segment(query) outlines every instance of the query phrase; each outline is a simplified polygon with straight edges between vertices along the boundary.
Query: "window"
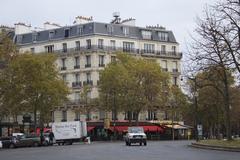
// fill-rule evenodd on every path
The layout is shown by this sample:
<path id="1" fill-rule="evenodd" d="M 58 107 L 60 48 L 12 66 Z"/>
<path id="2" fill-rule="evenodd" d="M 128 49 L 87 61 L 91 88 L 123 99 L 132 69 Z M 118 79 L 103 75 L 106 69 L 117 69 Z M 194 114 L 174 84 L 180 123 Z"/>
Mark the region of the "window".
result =
<path id="1" fill-rule="evenodd" d="M 86 75 L 87 82 L 90 82 L 91 80 L 91 73 L 89 72 L 87 72 Z"/>
<path id="2" fill-rule="evenodd" d="M 63 52 L 66 53 L 67 51 L 67 43 L 64 43 L 62 44 L 63 48 Z"/>
<path id="3" fill-rule="evenodd" d="M 175 54 L 176 54 L 176 46 L 172 46 L 172 53 Z"/>
<path id="4" fill-rule="evenodd" d="M 129 35 L 129 27 L 123 27 L 123 33 L 125 36 Z"/>
<path id="5" fill-rule="evenodd" d="M 47 45 L 49 46 L 45 46 L 45 52 L 49 53 L 53 53 L 54 51 L 54 45 Z"/>
<path id="6" fill-rule="evenodd" d="M 161 45 L 161 52 L 162 54 L 166 54 L 166 46 L 165 45 Z"/>
<path id="7" fill-rule="evenodd" d="M 103 39 L 98 39 L 98 47 L 99 49 L 103 49 Z"/>
<path id="8" fill-rule="evenodd" d="M 83 26 L 78 26 L 77 29 L 77 33 L 78 35 L 82 35 L 83 33 Z"/>
<path id="9" fill-rule="evenodd" d="M 157 120 L 156 114 L 157 113 L 151 110 L 148 110 L 148 115 L 147 120 Z"/>
<path id="10" fill-rule="evenodd" d="M 85 67 L 88 68 L 86 67 L 91 67 L 91 56 L 90 55 L 86 55 L 86 63 Z"/>
<path id="11" fill-rule="evenodd" d="M 108 33 L 111 34 L 112 34 L 114 30 L 113 31 L 113 26 L 112 25 L 108 25 L 107 28 Z"/>
<path id="12" fill-rule="evenodd" d="M 152 32 L 150 31 L 142 31 L 142 38 L 145 39 L 152 39 Z"/>
<path id="13" fill-rule="evenodd" d="M 67 121 L 67 111 L 62 111 L 62 121 Z"/>
<path id="14" fill-rule="evenodd" d="M 100 120 L 104 120 L 105 116 L 105 112 L 100 110 L 99 113 L 99 118 Z"/>
<path id="15" fill-rule="evenodd" d="M 116 41 L 115 40 L 111 40 L 110 42 L 110 46 L 112 50 L 116 50 Z"/>
<path id="16" fill-rule="evenodd" d="M 74 100 L 75 102 L 79 102 L 80 100 L 80 92 L 75 92 L 74 95 Z"/>
<path id="17" fill-rule="evenodd" d="M 91 49 L 91 39 L 87 39 L 89 40 L 86 40 L 87 44 L 87 49 Z"/>
<path id="18" fill-rule="evenodd" d="M 144 44 L 144 53 L 154 53 L 155 47 L 155 45 L 153 44 Z"/>
<path id="19" fill-rule="evenodd" d="M 128 111 L 128 112 L 125 113 L 125 118 L 123 119 L 128 120 L 132 119 L 130 120 L 136 120 L 138 116 L 138 114 L 137 113 Z"/>
<path id="20" fill-rule="evenodd" d="M 49 31 L 49 39 L 53 39 L 54 37 L 55 32 L 53 31 Z"/>
<path id="21" fill-rule="evenodd" d="M 76 41 L 75 43 L 76 47 L 76 51 L 79 51 L 80 49 L 80 41 Z"/>
<path id="22" fill-rule="evenodd" d="M 65 39 L 66 38 L 69 37 L 70 33 L 70 29 L 65 29 L 64 34 Z"/>
<path id="23" fill-rule="evenodd" d="M 178 72 L 178 66 L 177 61 L 173 61 L 173 70 L 171 71 L 175 72 Z"/>
<path id="24" fill-rule="evenodd" d="M 66 70 L 66 65 L 65 61 L 66 63 L 66 58 L 62 58 L 61 61 L 62 65 L 61 70 Z"/>
<path id="25" fill-rule="evenodd" d="M 173 84 L 176 85 L 177 85 L 177 77 L 173 77 Z"/>
<path id="26" fill-rule="evenodd" d="M 54 116 L 55 118 L 54 114 L 54 111 L 51 111 L 51 121 L 54 122 Z"/>
<path id="27" fill-rule="evenodd" d="M 78 55 L 76 58 L 75 56 L 75 64 L 74 69 L 79 69 L 80 67 L 80 59 Z"/>
<path id="28" fill-rule="evenodd" d="M 75 112 L 75 121 L 79 121 L 80 119 L 80 112 Z"/>
<path id="29" fill-rule="evenodd" d="M 133 52 L 134 50 L 134 43 L 132 42 L 123 42 L 123 52 Z"/>
<path id="30" fill-rule="evenodd" d="M 80 82 L 80 74 L 78 73 L 76 74 L 75 75 L 75 80 L 76 82 Z"/>
<path id="31" fill-rule="evenodd" d="M 168 71 L 167 60 L 162 60 L 162 62 L 161 66 L 163 70 L 164 71 Z"/>
<path id="32" fill-rule="evenodd" d="M 17 38 L 17 43 L 21 43 L 23 38 L 23 36 L 22 35 L 18 35 Z"/>
<path id="33" fill-rule="evenodd" d="M 30 52 L 32 53 L 35 53 L 35 48 L 30 48 Z"/>
<path id="34" fill-rule="evenodd" d="M 158 32 L 159 39 L 163 41 L 168 41 L 168 33 L 166 32 Z"/>
<path id="35" fill-rule="evenodd" d="M 67 76 L 68 75 L 64 74 L 62 76 L 63 81 L 66 82 L 67 82 Z"/>
<path id="36" fill-rule="evenodd" d="M 116 56 L 111 56 L 111 62 L 116 62 Z"/>
<path id="37" fill-rule="evenodd" d="M 99 55 L 99 67 L 104 67 L 105 66 L 104 61 L 104 55 Z"/>
<path id="38" fill-rule="evenodd" d="M 35 42 L 37 41 L 37 33 L 33 33 L 32 36 L 32 41 Z"/>

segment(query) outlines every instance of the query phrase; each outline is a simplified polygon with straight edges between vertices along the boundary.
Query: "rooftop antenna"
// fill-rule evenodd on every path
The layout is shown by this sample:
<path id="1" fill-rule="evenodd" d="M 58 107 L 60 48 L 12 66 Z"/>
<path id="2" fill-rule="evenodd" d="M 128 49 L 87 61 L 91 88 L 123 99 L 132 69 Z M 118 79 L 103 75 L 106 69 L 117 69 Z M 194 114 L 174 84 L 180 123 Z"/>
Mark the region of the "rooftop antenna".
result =
<path id="1" fill-rule="evenodd" d="M 120 16 L 120 12 L 113 12 L 113 16 L 115 19 L 110 22 L 114 24 L 119 24 L 121 20 Z"/>

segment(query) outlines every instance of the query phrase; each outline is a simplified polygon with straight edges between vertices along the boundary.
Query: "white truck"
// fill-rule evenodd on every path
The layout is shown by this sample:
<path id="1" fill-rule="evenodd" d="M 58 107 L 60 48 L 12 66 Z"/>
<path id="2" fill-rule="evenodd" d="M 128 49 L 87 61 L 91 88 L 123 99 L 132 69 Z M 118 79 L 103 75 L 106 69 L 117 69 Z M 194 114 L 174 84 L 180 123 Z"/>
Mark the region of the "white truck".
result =
<path id="1" fill-rule="evenodd" d="M 70 144 L 70 146 L 73 142 L 77 142 L 84 141 L 87 135 L 87 126 L 85 121 L 72 121 L 70 122 L 60 122 L 52 123 L 52 131 L 54 135 L 55 140 L 58 145 Z"/>

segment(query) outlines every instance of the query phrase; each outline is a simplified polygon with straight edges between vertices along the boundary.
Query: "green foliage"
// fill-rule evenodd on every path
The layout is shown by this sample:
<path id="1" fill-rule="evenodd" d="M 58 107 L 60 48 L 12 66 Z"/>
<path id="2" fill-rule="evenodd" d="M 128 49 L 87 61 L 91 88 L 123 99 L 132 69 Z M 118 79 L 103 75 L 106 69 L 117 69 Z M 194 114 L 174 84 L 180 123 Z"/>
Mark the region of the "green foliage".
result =
<path id="1" fill-rule="evenodd" d="M 165 93 L 169 91 L 169 75 L 161 70 L 160 66 L 155 62 L 145 59 L 138 57 L 134 57 L 121 53 L 117 54 L 117 61 L 108 65 L 100 74 L 100 86 L 99 84 L 100 98 L 102 103 L 101 105 L 103 109 L 110 111 L 116 110 L 117 111 L 134 112 L 138 114 L 140 112 L 147 109 L 151 109 L 153 110 L 166 105 L 167 97 Z"/>
<path id="2" fill-rule="evenodd" d="M 46 54 L 35 55 L 33 54 L 20 54 L 22 55 L 15 56 L 10 62 L 7 68 L 3 70 L 3 76 L 0 77 L 0 84 L 2 92 L 2 99 L 3 104 L 12 115 L 16 115 L 22 112 L 33 112 L 36 116 L 36 112 L 40 112 L 40 117 L 41 123 L 49 121 L 50 111 L 54 109 L 54 107 L 61 105 L 68 99 L 66 97 L 69 92 L 68 89 L 62 80 L 58 77 L 58 73 L 56 69 L 55 62 L 56 58 L 54 55 Z"/>

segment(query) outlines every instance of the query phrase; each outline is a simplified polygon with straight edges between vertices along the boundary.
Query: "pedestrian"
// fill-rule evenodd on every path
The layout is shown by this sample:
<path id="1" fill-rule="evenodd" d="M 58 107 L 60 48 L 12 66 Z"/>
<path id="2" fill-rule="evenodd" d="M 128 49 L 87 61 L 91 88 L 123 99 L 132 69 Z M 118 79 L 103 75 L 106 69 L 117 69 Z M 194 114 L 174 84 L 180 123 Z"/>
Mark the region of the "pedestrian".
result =
<path id="1" fill-rule="evenodd" d="M 55 134 L 51 131 L 49 134 L 49 141 L 50 145 L 53 145 L 54 135 Z"/>

